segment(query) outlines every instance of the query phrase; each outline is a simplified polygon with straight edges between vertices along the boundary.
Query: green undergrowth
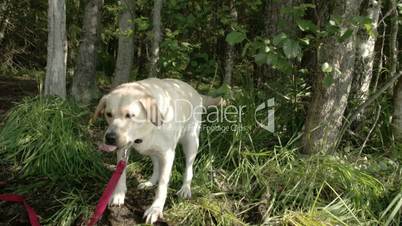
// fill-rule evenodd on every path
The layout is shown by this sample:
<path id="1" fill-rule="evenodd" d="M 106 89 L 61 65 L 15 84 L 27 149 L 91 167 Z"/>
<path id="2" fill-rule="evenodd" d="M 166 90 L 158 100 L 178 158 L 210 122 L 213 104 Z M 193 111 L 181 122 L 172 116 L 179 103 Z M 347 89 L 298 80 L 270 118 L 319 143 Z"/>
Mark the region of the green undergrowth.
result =
<path id="1" fill-rule="evenodd" d="M 10 111 L 6 119 L 6 122 L 0 132 L 0 155 L 4 160 L 12 162 L 24 176 L 41 175 L 45 175 L 55 180 L 62 178 L 70 177 L 78 179 L 82 177 L 88 176 L 88 172 L 97 175 L 101 175 L 103 168 L 100 160 L 100 156 L 94 149 L 92 145 L 87 138 L 86 124 L 85 119 L 87 118 L 88 112 L 72 103 L 55 98 L 35 98 L 33 99 L 26 99 Z"/>
<path id="2" fill-rule="evenodd" d="M 401 170 L 398 160 L 394 160 L 381 153 L 364 154 L 359 152 L 360 148 L 350 149 L 346 152 L 340 150 L 338 153 L 305 155 L 300 154 L 299 148 L 300 134 L 291 135 L 278 125 L 275 134 L 262 129 L 255 123 L 254 113 L 259 100 L 249 93 L 234 93 L 233 104 L 246 106 L 241 120 L 205 123 L 201 136 L 201 143 L 195 165 L 195 171 L 192 188 L 193 196 L 192 200 L 179 200 L 173 193 L 180 188 L 184 165 L 183 154 L 178 150 L 172 177 L 171 186 L 172 190 L 167 204 L 165 216 L 174 224 L 181 225 L 300 225 L 306 226 L 325 225 L 399 225 L 401 218 Z M 150 162 L 142 158 L 132 164 L 132 168 L 144 175 L 150 176 Z M 287 109 L 277 109 L 276 122 L 286 121 L 280 113 Z M 229 127 L 237 129 L 222 130 Z"/>
<path id="3" fill-rule="evenodd" d="M 275 134 L 262 129 L 255 123 L 254 113 L 259 100 L 249 93 L 238 92 L 233 94 L 232 103 L 245 106 L 241 121 L 234 115 L 230 116 L 233 121 L 206 122 L 202 130 L 199 152 L 194 166 L 195 170 L 192 186 L 192 200 L 181 200 L 174 193 L 180 188 L 184 166 L 183 152 L 178 148 L 164 215 L 171 225 L 295 225 L 299 226 L 332 225 L 399 225 L 401 218 L 402 195 L 401 186 L 401 170 L 399 160 L 380 153 L 364 153 L 358 148 L 349 148 L 347 152 L 341 149 L 337 153 L 305 155 L 300 154 L 299 147 L 300 133 L 291 134 L 278 123 Z M 25 100 L 10 112 L 0 133 L 0 157 L 4 163 L 10 165 L 15 182 L 5 190 L 25 194 L 45 190 L 48 201 L 46 214 L 39 210 L 43 217 L 41 223 L 48 225 L 75 225 L 87 219 L 101 193 L 102 189 L 110 175 L 102 165 L 104 158 L 95 151 L 87 124 L 88 112 L 70 102 L 57 99 L 34 98 Z M 133 153 L 128 169 L 128 177 L 145 178 L 151 175 L 151 161 L 147 158 Z M 275 123 L 285 121 L 281 114 L 277 114 Z M 278 108 L 275 113 L 287 110 Z M 104 127 L 100 122 L 95 127 Z M 218 130 L 231 127 L 236 129 Z"/>
<path id="4" fill-rule="evenodd" d="M 41 222 L 53 225 L 70 225 L 80 217 L 88 217 L 88 209 L 95 204 L 97 191 L 101 190 L 109 174 L 103 166 L 101 157 L 89 139 L 90 135 L 87 126 L 89 112 L 69 101 L 65 101 L 58 98 L 49 98 L 37 97 L 24 99 L 20 104 L 11 109 L 6 117 L 4 126 L 0 129 L 0 158 L 3 164 L 9 165 L 9 170 L 12 175 L 13 184 L 5 188 L 5 191 L 22 194 L 45 194 L 37 197 L 31 197 L 33 204 L 43 202 L 39 207 L 46 206 L 51 210 Z"/>

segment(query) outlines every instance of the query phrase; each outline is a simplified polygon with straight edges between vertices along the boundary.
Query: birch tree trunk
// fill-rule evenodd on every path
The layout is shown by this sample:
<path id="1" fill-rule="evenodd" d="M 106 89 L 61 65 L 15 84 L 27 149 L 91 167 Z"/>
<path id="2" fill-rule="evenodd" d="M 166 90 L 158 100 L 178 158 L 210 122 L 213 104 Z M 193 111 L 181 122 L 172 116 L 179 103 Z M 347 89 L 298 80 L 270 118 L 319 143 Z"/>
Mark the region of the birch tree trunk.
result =
<path id="1" fill-rule="evenodd" d="M 396 73 L 398 61 L 398 11 L 397 4 L 396 0 L 390 0 L 389 4 L 392 10 L 391 27 L 389 43 L 390 47 L 390 58 L 389 69 L 392 78 Z M 402 78 L 399 78 L 397 83 L 393 91 L 393 108 L 394 106 L 392 121 L 392 126 L 394 138 L 397 143 L 402 143 Z"/>
<path id="2" fill-rule="evenodd" d="M 159 69 L 159 64 L 158 66 L 160 55 L 160 43 L 162 38 L 161 27 L 161 12 L 163 1 L 164 0 L 154 0 L 153 15 L 153 36 L 151 52 L 151 56 L 149 73 L 149 77 L 157 77 L 158 74 L 160 70 Z"/>
<path id="3" fill-rule="evenodd" d="M 134 5 L 132 0 L 125 0 L 120 2 L 123 8 L 120 14 L 119 19 L 119 28 L 120 32 L 118 44 L 118 52 L 115 71 L 114 76 L 113 85 L 114 87 L 118 85 L 129 81 L 129 78 L 133 63 L 134 55 L 134 38 L 132 32 L 134 29 L 133 18 L 134 20 Z"/>
<path id="4" fill-rule="evenodd" d="M 381 8 L 381 0 L 364 0 L 362 4 L 362 16 L 366 16 L 372 20 L 372 31 L 370 35 L 365 28 L 360 28 L 357 34 L 357 40 L 355 65 L 354 76 L 354 80 L 352 86 L 353 98 L 356 102 L 357 105 L 364 103 L 367 99 L 369 95 L 369 90 L 371 82 L 373 75 L 373 65 L 375 57 L 375 45 L 377 38 L 377 33 L 378 21 Z M 359 115 L 363 115 L 362 111 Z M 359 120 L 360 116 L 356 119 Z"/>
<path id="5" fill-rule="evenodd" d="M 66 72 L 67 50 L 66 25 L 66 15 L 65 0 L 49 0 L 48 3 L 48 46 L 46 73 L 45 86 L 44 95 L 56 95 L 65 98 L 66 96 Z"/>
<path id="6" fill-rule="evenodd" d="M 232 81 L 233 68 L 234 64 L 235 52 L 235 46 L 228 43 L 226 43 L 226 56 L 225 60 L 224 77 L 224 84 L 226 84 L 231 85 Z M 238 14 L 236 9 L 235 2 L 234 0 L 230 0 L 230 16 L 233 23 L 237 23 L 238 18 Z M 230 27 L 230 31 L 233 31 L 232 27 L 231 29 Z"/>
<path id="7" fill-rule="evenodd" d="M 312 98 L 304 127 L 303 142 L 304 148 L 304 152 L 309 153 L 324 152 L 333 151 L 342 121 L 348 98 L 351 86 L 353 75 L 355 56 L 355 49 L 356 29 L 351 36 L 342 42 L 338 41 L 336 37 L 331 36 L 326 38 L 317 50 L 317 62 L 316 71 L 314 75 L 314 80 Z M 358 15 L 361 0 L 338 0 L 329 2 L 322 0 L 317 4 L 317 11 L 320 11 L 320 21 L 325 22 L 334 17 L 340 18 L 340 26 L 343 31 L 351 27 L 349 23 L 354 16 Z M 325 75 L 320 69 L 324 63 L 331 65 L 333 69 L 330 75 L 333 80 L 332 84 L 327 88 L 324 84 Z"/>
<path id="8" fill-rule="evenodd" d="M 96 85 L 96 71 L 97 45 L 99 34 L 99 26 L 101 18 L 101 9 L 103 4 L 103 0 L 87 0 L 83 21 L 83 25 L 81 37 L 79 54 L 78 59 L 75 75 L 73 80 L 72 89 L 72 94 L 75 100 L 84 104 L 88 104 L 92 100 L 96 98 L 99 93 L 98 89 Z"/>

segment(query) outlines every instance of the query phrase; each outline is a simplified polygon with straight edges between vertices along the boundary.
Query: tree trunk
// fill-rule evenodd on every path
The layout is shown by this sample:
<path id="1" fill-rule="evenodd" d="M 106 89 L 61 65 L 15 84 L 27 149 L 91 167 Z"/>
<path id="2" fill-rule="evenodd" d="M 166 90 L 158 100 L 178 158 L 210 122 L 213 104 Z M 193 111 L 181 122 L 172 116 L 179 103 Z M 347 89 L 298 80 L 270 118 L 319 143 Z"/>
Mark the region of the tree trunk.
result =
<path id="1" fill-rule="evenodd" d="M 398 20 L 398 13 L 397 0 L 389 0 L 389 5 L 392 11 L 392 13 L 390 22 L 390 26 L 389 47 L 389 58 L 388 68 L 390 72 L 391 76 L 395 74 L 396 74 L 397 67 L 398 61 L 398 37 L 397 39 L 398 33 L 398 25 L 399 27 Z"/>
<path id="2" fill-rule="evenodd" d="M 390 55 L 389 69 L 392 78 L 396 73 L 398 60 L 398 13 L 397 2 L 394 0 L 390 0 L 390 6 L 392 11 L 391 26 L 390 37 L 389 41 Z M 392 121 L 392 126 L 394 138 L 397 143 L 402 143 L 402 78 L 399 79 L 394 89 L 393 96 L 393 108 L 394 106 Z"/>
<path id="3" fill-rule="evenodd" d="M 299 5 L 303 1 L 299 0 L 265 0 L 264 13 L 264 30 L 265 36 L 271 38 L 277 34 L 283 32 L 289 35 L 296 35 L 298 30 L 297 26 L 292 16 L 281 12 L 282 9 L 292 7 Z M 278 71 L 274 70 L 270 65 L 263 65 L 263 72 L 265 79 L 270 79 L 279 77 L 278 75 Z"/>
<path id="4" fill-rule="evenodd" d="M 342 42 L 338 41 L 336 37 L 332 36 L 326 38 L 317 50 L 317 63 L 315 71 L 312 98 L 304 127 L 303 142 L 304 148 L 304 152 L 309 153 L 324 152 L 333 151 L 336 139 L 341 125 L 349 94 L 352 81 L 354 66 L 356 29 L 351 36 Z M 317 6 L 317 11 L 321 11 L 319 21 L 328 21 L 330 16 L 340 18 L 340 26 L 342 30 L 349 29 L 348 25 L 354 16 L 358 15 L 361 0 L 339 0 L 332 2 L 321 0 Z M 329 76 L 332 76 L 333 81 L 331 85 L 327 87 L 324 84 L 325 75 L 320 69 L 325 62 L 331 65 L 333 69 Z"/>
<path id="5" fill-rule="evenodd" d="M 354 76 L 354 80 L 352 86 L 353 98 L 356 102 L 357 105 L 364 103 L 367 99 L 369 95 L 369 91 L 370 85 L 373 75 L 373 65 L 375 57 L 375 45 L 377 38 L 377 31 L 379 15 L 381 8 L 381 1 L 375 0 L 364 0 L 362 4 L 362 16 L 366 16 L 372 20 L 372 31 L 370 35 L 364 28 L 360 28 L 357 34 L 356 47 L 356 54 Z M 363 111 L 359 114 L 363 116 Z M 357 121 L 360 118 L 359 115 Z"/>
<path id="6" fill-rule="evenodd" d="M 264 25 L 265 29 L 265 35 L 272 36 L 280 32 L 283 32 L 289 34 L 294 34 L 297 29 L 297 26 L 292 15 L 286 14 L 281 11 L 285 8 L 293 7 L 298 5 L 302 3 L 302 0 L 280 0 L 282 1 L 274 0 L 266 0 L 265 3 L 265 9 L 264 7 L 265 15 Z"/>
<path id="7" fill-rule="evenodd" d="M 399 78 L 399 79 L 396 86 L 395 86 L 393 98 L 393 108 L 394 106 L 392 121 L 392 125 L 394 138 L 397 143 L 402 143 L 402 78 Z"/>
<path id="8" fill-rule="evenodd" d="M 163 0 L 154 0 L 153 17 L 153 38 L 151 52 L 151 56 L 149 73 L 149 77 L 157 77 L 157 76 L 159 72 L 159 67 L 158 62 L 159 64 L 160 50 L 160 44 L 162 36 L 161 31 L 161 12 Z"/>
<path id="9" fill-rule="evenodd" d="M 96 98 L 100 94 L 96 85 L 96 67 L 97 49 L 97 45 L 99 34 L 99 26 L 101 18 L 101 9 L 103 4 L 103 0 L 87 0 L 87 3 L 85 9 L 80 47 L 77 66 L 72 86 L 72 94 L 75 99 L 76 100 L 82 103 L 87 104 L 92 100 Z"/>
<path id="10" fill-rule="evenodd" d="M 9 1 L 4 0 L 1 4 L 0 2 L 0 46 L 4 38 L 8 22 L 8 5 L 10 4 Z"/>
<path id="11" fill-rule="evenodd" d="M 226 56 L 225 60 L 224 77 L 224 84 L 226 84 L 231 85 L 232 81 L 233 68 L 235 55 L 235 46 L 228 43 L 226 43 Z M 238 14 L 236 9 L 235 2 L 234 0 L 230 0 L 230 15 L 232 22 L 233 23 L 237 23 L 238 18 Z M 230 27 L 230 31 L 233 31 L 232 27 L 231 29 Z"/>
<path id="12" fill-rule="evenodd" d="M 134 29 L 134 25 L 132 21 L 134 18 L 134 9 L 132 0 L 126 0 L 122 2 L 123 9 L 120 14 L 119 21 L 119 27 L 120 33 L 119 37 L 118 50 L 114 79 L 113 84 L 114 87 L 118 85 L 129 81 L 129 78 L 133 63 L 134 55 L 134 38 L 132 32 Z"/>
<path id="13" fill-rule="evenodd" d="M 67 49 L 66 26 L 66 15 L 65 0 L 49 0 L 48 3 L 48 46 L 46 74 L 44 95 L 56 95 L 65 98 L 66 96 L 66 71 Z"/>

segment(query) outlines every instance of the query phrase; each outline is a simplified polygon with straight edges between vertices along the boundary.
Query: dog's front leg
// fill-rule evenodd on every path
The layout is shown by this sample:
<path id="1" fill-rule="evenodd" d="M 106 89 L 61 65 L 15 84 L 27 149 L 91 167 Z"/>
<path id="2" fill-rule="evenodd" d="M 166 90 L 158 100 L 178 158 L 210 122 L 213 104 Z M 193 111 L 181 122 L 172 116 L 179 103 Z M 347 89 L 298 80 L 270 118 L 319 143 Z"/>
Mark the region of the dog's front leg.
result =
<path id="1" fill-rule="evenodd" d="M 175 154 L 174 149 L 170 149 L 164 153 L 160 157 L 160 172 L 159 183 L 156 192 L 154 201 L 151 206 L 145 211 L 144 215 L 147 224 L 152 224 L 157 221 L 159 217 L 163 217 L 162 211 L 166 200 L 167 194 L 168 185 L 170 177 Z"/>
<path id="2" fill-rule="evenodd" d="M 140 183 L 138 186 L 138 189 L 147 189 L 152 187 L 158 183 L 160 176 L 159 159 L 159 157 L 155 155 L 153 155 L 151 156 L 153 167 L 153 172 L 151 177 L 148 181 Z"/>
<path id="3" fill-rule="evenodd" d="M 115 205 L 119 206 L 124 204 L 125 195 L 127 190 L 126 183 L 126 169 L 124 169 L 114 191 L 114 192 L 109 202 L 109 205 Z M 117 152 L 117 162 L 119 162 L 121 160 L 123 160 L 124 149 L 122 149 Z M 127 150 L 127 162 L 129 153 Z"/>

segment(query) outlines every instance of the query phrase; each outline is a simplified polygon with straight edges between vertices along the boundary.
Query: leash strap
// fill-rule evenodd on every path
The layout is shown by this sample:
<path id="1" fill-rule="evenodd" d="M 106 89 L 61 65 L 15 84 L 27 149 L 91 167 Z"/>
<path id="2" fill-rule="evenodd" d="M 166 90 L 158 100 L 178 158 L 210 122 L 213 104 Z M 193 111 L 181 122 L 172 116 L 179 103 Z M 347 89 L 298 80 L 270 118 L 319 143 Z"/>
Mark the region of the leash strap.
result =
<path id="1" fill-rule="evenodd" d="M 19 195 L 11 194 L 0 194 L 0 200 L 3 201 L 20 203 L 24 206 L 28 214 L 29 219 L 32 226 L 40 226 L 35 210 L 29 205 L 27 203 L 25 199 L 25 197 Z"/>
<path id="2" fill-rule="evenodd" d="M 126 166 L 126 162 L 124 160 L 120 160 L 117 165 L 115 170 L 111 178 L 105 188 L 103 193 L 96 206 L 95 212 L 93 214 L 88 224 L 86 225 L 91 226 L 93 226 L 102 216 L 113 193 L 122 173 Z"/>
<path id="3" fill-rule="evenodd" d="M 101 218 L 114 191 L 117 184 L 126 166 L 126 162 L 128 158 L 128 146 L 124 151 L 123 156 L 123 160 L 119 161 L 113 174 L 105 188 L 100 199 L 99 200 L 95 210 L 88 224 L 86 225 L 91 226 L 95 225 L 97 221 Z M 40 226 L 35 210 L 29 205 L 27 203 L 24 196 L 17 195 L 13 194 L 0 194 L 0 201 L 3 201 L 20 203 L 24 206 L 28 214 L 29 219 L 32 226 Z"/>

